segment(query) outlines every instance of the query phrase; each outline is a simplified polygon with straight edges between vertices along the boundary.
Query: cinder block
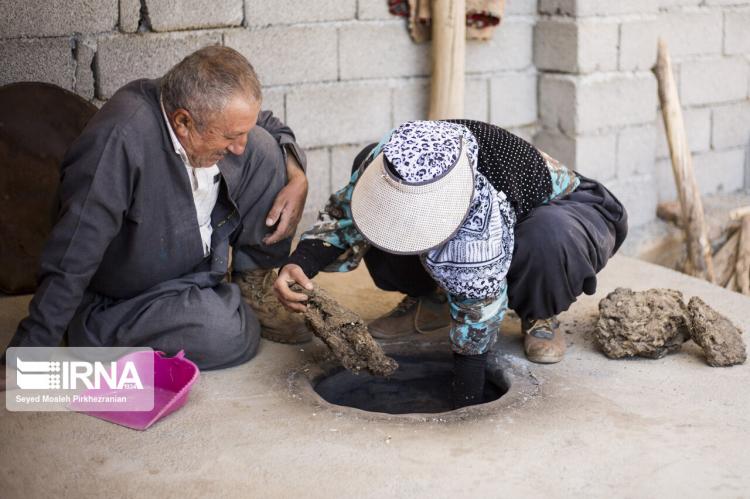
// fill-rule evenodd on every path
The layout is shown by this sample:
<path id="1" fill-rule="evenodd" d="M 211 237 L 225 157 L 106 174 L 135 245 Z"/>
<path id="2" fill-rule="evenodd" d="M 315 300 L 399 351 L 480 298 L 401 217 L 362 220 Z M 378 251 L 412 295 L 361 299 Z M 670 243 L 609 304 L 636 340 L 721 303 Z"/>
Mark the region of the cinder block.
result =
<path id="1" fill-rule="evenodd" d="M 534 29 L 534 62 L 538 69 L 576 73 L 578 65 L 578 31 L 576 21 L 570 18 L 557 17 L 547 20 L 539 20 Z"/>
<path id="2" fill-rule="evenodd" d="M 729 10 L 724 13 L 725 24 L 724 33 L 724 54 L 750 54 L 750 9 L 744 9 L 742 10 Z"/>
<path id="3" fill-rule="evenodd" d="M 617 70 L 618 64 L 619 24 L 615 21 L 595 18 L 578 20 L 572 18 L 556 17 L 546 20 L 539 21 L 535 28 L 534 45 L 534 58 L 537 68 L 572 73 L 584 73 Z"/>
<path id="4" fill-rule="evenodd" d="M 349 182 L 351 175 L 351 169 L 354 161 L 357 156 L 368 143 L 361 143 L 363 144 L 336 146 L 331 148 L 331 176 L 332 192 L 339 190 Z M 379 138 L 372 141 L 373 142 L 379 141 Z"/>
<path id="5" fill-rule="evenodd" d="M 579 135 L 573 138 L 555 131 L 545 130 L 535 136 L 535 143 L 539 148 L 567 166 L 585 175 L 601 181 L 614 179 L 616 171 L 616 144 L 617 135 L 613 133 L 590 135 Z"/>
<path id="6" fill-rule="evenodd" d="M 97 33 L 111 31 L 116 27 L 118 20 L 118 0 L 73 0 L 69 2 L 41 0 L 0 0 L 0 33 L 3 38 L 20 37 L 50 37 L 68 35 L 75 33 Z"/>
<path id="7" fill-rule="evenodd" d="M 505 9 L 505 15 L 532 15 L 537 13 L 538 7 L 538 0 L 513 0 L 506 2 Z M 502 22 L 501 27 L 502 29 Z"/>
<path id="8" fill-rule="evenodd" d="M 282 121 L 286 122 L 285 109 L 285 91 L 281 88 L 267 88 L 263 87 L 262 92 L 263 96 L 262 109 L 272 111 L 274 115 Z"/>
<path id="9" fill-rule="evenodd" d="M 357 11 L 357 0 L 306 0 L 302 3 L 298 0 L 245 0 L 245 16 L 247 25 L 251 26 L 266 25 L 289 24 L 308 22 L 335 21 L 351 20 L 355 18 Z"/>
<path id="10" fill-rule="evenodd" d="M 368 78 L 380 78 L 429 75 L 430 68 L 429 44 L 414 44 L 411 39 L 402 21 L 388 22 L 358 23 L 341 27 L 339 31 L 340 75 L 342 80 Z M 333 54 L 335 58 L 335 42 L 328 50 L 334 50 Z"/>
<path id="11" fill-rule="evenodd" d="M 750 5 L 750 0 L 705 0 L 706 5 L 713 6 L 717 5 L 720 6 L 727 6 Z"/>
<path id="12" fill-rule="evenodd" d="M 544 128 L 552 130 L 560 130 L 572 136 L 575 132 L 576 94 L 576 82 L 578 78 L 566 75 L 548 74 L 541 74 L 539 78 L 539 115 Z"/>
<path id="13" fill-rule="evenodd" d="M 574 16 L 575 15 L 576 9 L 576 0 L 539 0 L 538 8 L 540 13 L 544 14 Z"/>
<path id="14" fill-rule="evenodd" d="M 675 184 L 671 163 L 669 159 L 658 159 L 655 164 L 654 175 L 655 183 L 657 191 L 657 198 L 659 202 L 676 200 L 677 196 Z"/>
<path id="15" fill-rule="evenodd" d="M 464 117 L 469 119 L 488 122 L 489 116 L 489 85 L 488 80 L 482 78 L 480 79 L 467 79 L 465 83 L 464 106 Z"/>
<path id="16" fill-rule="evenodd" d="M 397 19 L 397 17 L 392 15 L 389 10 L 387 1 L 375 0 L 359 0 L 357 8 L 357 18 L 361 20 L 390 20 Z"/>
<path id="17" fill-rule="evenodd" d="M 683 118 L 687 136 L 688 145 L 692 153 L 708 151 L 711 147 L 711 108 L 688 108 L 683 110 Z M 657 140 L 656 154 L 657 158 L 668 158 L 670 154 L 666 136 L 665 129 L 661 113 L 657 116 L 656 134 Z"/>
<path id="18" fill-rule="evenodd" d="M 578 23 L 578 44 L 577 48 L 578 60 L 578 72 L 582 73 L 617 70 L 618 62 L 618 51 L 619 27 L 617 22 L 595 20 L 583 20 Z"/>
<path id="19" fill-rule="evenodd" d="M 141 0 L 119 0 L 119 31 L 126 33 L 134 33 L 138 31 L 141 15 Z"/>
<path id="20" fill-rule="evenodd" d="M 617 177 L 620 179 L 627 179 L 640 174 L 651 174 L 654 168 L 655 160 L 656 134 L 655 126 L 652 124 L 641 126 L 624 128 L 618 133 L 617 146 Z"/>
<path id="21" fill-rule="evenodd" d="M 619 53 L 619 69 L 624 71 L 645 70 L 649 70 L 654 66 L 656 59 L 658 39 L 659 25 L 655 18 L 627 22 L 623 22 L 620 27 Z"/>
<path id="22" fill-rule="evenodd" d="M 152 29 L 158 32 L 215 27 L 238 26 L 242 24 L 243 16 L 243 0 L 212 0 L 208 2 L 204 0 L 146 0 L 146 5 Z"/>
<path id="23" fill-rule="evenodd" d="M 336 80 L 338 75 L 337 60 L 337 35 L 335 26 L 317 25 L 315 26 L 288 26 L 263 28 L 255 30 L 238 29 L 227 31 L 224 36 L 225 45 L 236 49 L 248 58 L 255 68 L 264 86 L 307 82 Z"/>
<path id="24" fill-rule="evenodd" d="M 678 8 L 697 6 L 703 2 L 703 0 L 658 0 L 658 5 L 661 10 L 667 10 L 680 9 Z"/>
<path id="25" fill-rule="evenodd" d="M 576 106 L 575 118 L 573 122 L 573 131 L 580 133 L 592 132 L 599 129 L 646 123 L 652 123 L 656 116 L 657 102 L 656 78 L 650 73 L 636 73 L 634 74 L 594 75 L 581 77 L 577 83 Z M 570 122 L 563 121 L 563 129 L 569 131 Z"/>
<path id="26" fill-rule="evenodd" d="M 429 101 L 430 89 L 429 82 L 424 79 L 418 79 L 413 81 L 409 81 L 398 85 L 393 88 L 392 106 L 393 126 L 396 126 L 406 121 L 421 120 L 426 119 L 429 111 Z"/>
<path id="27" fill-rule="evenodd" d="M 296 133 L 300 143 L 306 147 L 358 143 L 376 140 L 391 127 L 390 97 L 391 89 L 380 84 L 358 83 L 340 83 L 325 85 L 303 85 L 297 86 L 287 93 L 286 102 L 287 123 Z"/>
<path id="28" fill-rule="evenodd" d="M 713 116 L 712 145 L 714 149 L 721 149 L 735 147 L 746 147 L 750 146 L 750 101 L 747 100 L 741 103 L 735 103 L 730 105 L 715 107 L 713 110 Z"/>
<path id="29" fill-rule="evenodd" d="M 750 68 L 746 59 L 739 57 L 706 60 L 686 61 L 681 64 L 680 94 L 683 105 L 717 103 L 747 99 L 747 85 Z"/>
<path id="30" fill-rule="evenodd" d="M 697 181 L 703 194 L 711 194 L 725 192 L 734 192 L 744 187 L 745 173 L 745 149 L 733 149 L 724 151 L 712 151 L 694 156 L 693 158 Z"/>
<path id="31" fill-rule="evenodd" d="M 612 179 L 616 176 L 617 150 L 617 133 L 604 133 L 606 134 L 586 135 L 578 135 L 575 140 L 575 152 L 576 150 L 575 162 L 570 166 L 584 175 L 594 178 L 600 181 L 607 181 Z"/>
<path id="32" fill-rule="evenodd" d="M 628 215 L 628 224 L 631 229 L 645 224 L 650 222 L 656 218 L 656 207 L 658 200 L 656 184 L 652 175 L 643 175 L 629 178 L 607 183 L 606 186 L 619 200 L 624 206 Z"/>
<path id="33" fill-rule="evenodd" d="M 93 66 L 93 61 L 96 51 L 96 40 L 91 37 L 84 37 L 75 40 L 75 65 L 76 63 L 74 90 L 77 94 L 88 100 L 94 99 L 95 94 L 95 84 Z"/>
<path id="34" fill-rule="evenodd" d="M 107 35 L 98 39 L 98 51 L 96 59 L 97 97 L 107 100 L 119 88 L 130 81 L 140 78 L 153 78 L 161 76 L 184 57 L 198 49 L 209 45 L 220 44 L 221 34 L 214 32 L 163 34 Z"/>
<path id="35" fill-rule="evenodd" d="M 532 143 L 538 148 L 570 168 L 573 168 L 576 163 L 576 158 L 575 139 L 564 135 L 556 130 L 542 129 L 534 137 Z"/>
<path id="36" fill-rule="evenodd" d="M 566 15 L 575 17 L 616 15 L 636 13 L 640 14 L 655 13 L 658 7 L 657 3 L 653 0 L 630 0 L 626 1 L 618 0 L 540 0 L 539 10 L 543 13 L 548 14 Z"/>
<path id="37" fill-rule="evenodd" d="M 317 214 L 325 205 L 331 193 L 330 154 L 328 148 L 305 149 L 308 165 L 307 171 L 308 187 L 308 193 L 304 211 Z"/>
<path id="38" fill-rule="evenodd" d="M 552 130 L 558 129 L 570 137 L 580 133 L 590 133 L 602 129 L 653 122 L 656 115 L 656 82 L 652 74 L 648 73 L 630 74 L 598 74 L 576 77 L 561 75 L 542 75 L 539 94 L 540 116 L 544 127 Z"/>
<path id="39" fill-rule="evenodd" d="M 487 41 L 467 41 L 465 66 L 467 73 L 475 73 L 528 68 L 533 64 L 533 25 L 529 20 L 521 18 L 506 19 L 499 29 L 495 31 L 492 39 Z"/>
<path id="40" fill-rule="evenodd" d="M 670 13 L 659 18 L 659 36 L 665 39 L 672 59 L 677 59 L 692 55 L 715 54 L 720 54 L 722 50 L 723 28 L 723 13 L 719 10 L 713 10 L 702 9 L 695 11 L 689 11 Z"/>
<path id="41" fill-rule="evenodd" d="M 537 122 L 537 78 L 536 74 L 517 73 L 494 77 L 490 81 L 490 121 L 503 127 L 519 126 Z"/>
<path id="42" fill-rule="evenodd" d="M 711 151 L 699 154 L 693 155 L 693 163 L 697 184 L 702 195 L 710 195 L 723 192 L 731 192 L 744 188 L 745 153 L 744 149 L 731 149 L 722 151 Z M 656 169 L 656 181 L 660 201 L 673 200 L 677 198 L 676 190 L 670 160 L 666 159 L 657 162 Z"/>
<path id="43" fill-rule="evenodd" d="M 73 57 L 72 39 L 66 37 L 64 38 L 22 39 L 4 40 L 0 45 L 0 85 L 23 81 L 37 81 L 51 83 L 69 90 L 74 90 L 75 65 Z"/>

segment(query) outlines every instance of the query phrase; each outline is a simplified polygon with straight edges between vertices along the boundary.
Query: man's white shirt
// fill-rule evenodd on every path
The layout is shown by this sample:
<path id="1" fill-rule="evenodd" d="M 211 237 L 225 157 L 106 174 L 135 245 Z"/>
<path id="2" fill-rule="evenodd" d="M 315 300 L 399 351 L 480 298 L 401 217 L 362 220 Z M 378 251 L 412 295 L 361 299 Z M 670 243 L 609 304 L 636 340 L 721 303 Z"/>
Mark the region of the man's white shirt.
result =
<path id="1" fill-rule="evenodd" d="M 187 171 L 190 180 L 204 254 L 205 257 L 210 253 L 212 232 L 211 215 L 217 201 L 220 185 L 219 179 L 220 171 L 216 164 L 209 167 L 202 167 L 198 168 L 191 166 L 186 152 L 173 130 L 162 104 L 162 111 L 169 133 L 175 153 L 179 155 Z"/>

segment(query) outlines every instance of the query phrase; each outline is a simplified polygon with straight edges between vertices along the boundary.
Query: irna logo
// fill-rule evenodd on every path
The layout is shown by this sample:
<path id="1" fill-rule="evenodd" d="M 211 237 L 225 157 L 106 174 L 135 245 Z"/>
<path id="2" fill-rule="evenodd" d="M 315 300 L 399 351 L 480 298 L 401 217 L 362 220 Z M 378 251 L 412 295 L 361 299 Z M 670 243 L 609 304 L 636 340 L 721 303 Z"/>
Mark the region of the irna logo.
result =
<path id="1" fill-rule="evenodd" d="M 23 361 L 18 357 L 16 383 L 20 389 L 48 390 L 67 389 L 75 390 L 79 388 L 100 389 L 105 386 L 111 389 L 143 389 L 143 385 L 133 362 L 129 361 L 122 364 L 120 371 L 117 362 L 110 362 L 108 370 L 104 362 L 98 361 L 93 362 L 77 361 Z"/>

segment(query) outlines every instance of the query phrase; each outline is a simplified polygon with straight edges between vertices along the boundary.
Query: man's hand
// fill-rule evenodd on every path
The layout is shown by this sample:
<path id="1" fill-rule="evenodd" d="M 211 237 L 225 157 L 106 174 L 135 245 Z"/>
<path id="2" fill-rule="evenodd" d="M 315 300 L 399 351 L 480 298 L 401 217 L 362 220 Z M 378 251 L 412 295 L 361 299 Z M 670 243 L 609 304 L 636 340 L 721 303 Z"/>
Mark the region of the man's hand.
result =
<path id="1" fill-rule="evenodd" d="M 303 312 L 307 309 L 304 303 L 308 298 L 306 294 L 296 293 L 290 289 L 290 285 L 296 283 L 309 290 L 313 290 L 313 284 L 305 274 L 300 266 L 295 264 L 286 264 L 280 271 L 277 279 L 274 284 L 274 292 L 281 303 L 287 308 L 296 312 Z"/>
<path id="2" fill-rule="evenodd" d="M 264 237 L 263 242 L 268 245 L 274 244 L 293 235 L 302 216 L 307 193 L 308 185 L 306 175 L 292 154 L 288 154 L 287 169 L 288 183 L 277 195 L 266 219 L 266 225 L 270 227 L 279 222 L 274 232 Z"/>

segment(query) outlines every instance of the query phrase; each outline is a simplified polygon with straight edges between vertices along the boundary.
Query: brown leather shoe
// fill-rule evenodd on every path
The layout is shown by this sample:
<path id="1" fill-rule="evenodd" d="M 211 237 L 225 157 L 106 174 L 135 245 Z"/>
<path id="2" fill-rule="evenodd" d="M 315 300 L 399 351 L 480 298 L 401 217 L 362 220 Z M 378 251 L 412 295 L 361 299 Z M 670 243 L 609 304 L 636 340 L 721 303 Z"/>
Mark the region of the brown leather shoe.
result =
<path id="1" fill-rule="evenodd" d="M 234 281 L 239 285 L 243 298 L 253 310 L 261 325 L 261 336 L 269 340 L 281 343 L 294 344 L 302 343 L 312 340 L 313 334 L 306 325 L 302 314 L 291 312 L 284 307 L 277 299 L 273 292 L 273 285 L 278 273 L 272 269 L 257 269 L 234 275 Z"/>
<path id="2" fill-rule="evenodd" d="M 528 320 L 522 321 L 522 330 L 524 334 L 524 349 L 528 360 L 537 363 L 548 364 L 560 362 L 564 357 L 566 346 L 564 335 L 558 329 L 558 322 L 555 316 L 546 319 Z"/>
<path id="3" fill-rule="evenodd" d="M 397 306 L 385 315 L 378 318 L 369 323 L 368 330 L 373 337 L 381 339 L 390 339 L 417 333 L 428 333 L 450 325 L 450 314 L 446 295 L 441 291 L 437 291 L 428 295 L 416 298 L 405 296 Z"/>

